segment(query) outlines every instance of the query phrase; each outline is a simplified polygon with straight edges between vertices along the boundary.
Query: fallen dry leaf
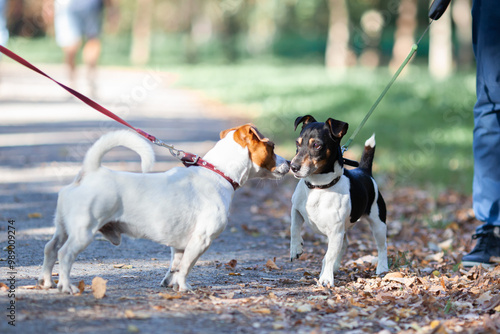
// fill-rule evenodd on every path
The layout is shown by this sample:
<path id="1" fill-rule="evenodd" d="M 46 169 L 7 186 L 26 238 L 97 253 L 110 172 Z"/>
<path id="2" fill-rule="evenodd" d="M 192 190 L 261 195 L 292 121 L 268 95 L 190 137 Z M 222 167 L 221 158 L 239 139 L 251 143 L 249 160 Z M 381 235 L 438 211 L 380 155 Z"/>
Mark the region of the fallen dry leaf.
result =
<path id="1" fill-rule="evenodd" d="M 425 258 L 425 260 L 430 261 L 435 261 L 439 262 L 443 260 L 444 254 L 444 252 L 439 252 L 439 253 L 427 255 Z"/>
<path id="2" fill-rule="evenodd" d="M 312 308 L 310 304 L 300 304 L 298 305 L 297 306 L 296 311 L 300 313 L 304 313 L 311 312 L 312 310 Z"/>
<path id="3" fill-rule="evenodd" d="M 80 295 L 84 292 L 85 286 L 85 284 L 83 280 L 81 280 L 78 285 L 79 293 L 76 295 Z"/>
<path id="4" fill-rule="evenodd" d="M 183 297 L 183 294 L 181 293 L 159 293 L 159 296 L 164 299 L 168 300 L 179 299 Z"/>
<path id="5" fill-rule="evenodd" d="M 96 299 L 101 299 L 105 296 L 106 290 L 106 285 L 107 281 L 100 277 L 95 277 L 92 281 L 92 290 L 93 294 Z"/>
<path id="6" fill-rule="evenodd" d="M 271 314 L 271 310 L 268 308 L 253 308 L 251 309 L 250 309 L 253 313 L 264 314 Z"/>
<path id="7" fill-rule="evenodd" d="M 491 256 L 489 260 L 490 262 L 495 263 L 500 263 L 500 257 L 498 256 Z"/>
<path id="8" fill-rule="evenodd" d="M 395 278 L 402 278 L 405 276 L 402 273 L 398 272 L 391 272 L 393 273 L 389 273 L 385 275 L 383 279 L 386 280 L 391 280 Z"/>
<path id="9" fill-rule="evenodd" d="M 235 269 L 237 264 L 237 260 L 233 259 L 231 260 L 227 263 L 225 264 L 226 268 L 231 269 Z"/>
<path id="10" fill-rule="evenodd" d="M 122 264 L 113 265 L 114 268 L 121 269 L 131 269 L 134 267 L 131 265 L 127 265 L 122 263 Z"/>
<path id="11" fill-rule="evenodd" d="M 367 306 L 364 304 L 360 303 L 352 298 L 349 301 L 352 306 L 361 307 L 361 308 L 365 308 Z"/>
<path id="12" fill-rule="evenodd" d="M 277 322 L 273 323 L 273 329 L 276 330 L 281 330 L 285 328 L 285 325 L 281 322 Z"/>
<path id="13" fill-rule="evenodd" d="M 432 320 L 434 321 L 431 321 L 430 325 L 431 329 L 434 329 L 441 325 L 440 321 L 436 320 Z"/>
<path id="14" fill-rule="evenodd" d="M 280 269 L 273 260 L 270 259 L 266 262 L 265 267 L 267 268 L 272 270 L 272 269 L 276 270 L 280 270 Z"/>
<path id="15" fill-rule="evenodd" d="M 126 309 L 124 313 L 126 318 L 130 319 L 141 320 L 146 320 L 151 318 L 151 315 L 147 313 L 143 312 L 135 312 L 129 309 Z"/>
<path id="16" fill-rule="evenodd" d="M 453 239 L 451 238 L 439 243 L 438 246 L 439 248 L 443 250 L 447 250 L 451 248 L 453 243 Z"/>

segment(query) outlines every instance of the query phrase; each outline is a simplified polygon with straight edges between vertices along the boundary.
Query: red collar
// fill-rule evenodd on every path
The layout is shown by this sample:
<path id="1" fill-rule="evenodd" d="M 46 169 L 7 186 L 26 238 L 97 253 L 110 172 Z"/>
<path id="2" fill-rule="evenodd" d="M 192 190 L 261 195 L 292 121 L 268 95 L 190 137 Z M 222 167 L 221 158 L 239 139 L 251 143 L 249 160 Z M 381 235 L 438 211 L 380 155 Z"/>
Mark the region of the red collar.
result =
<path id="1" fill-rule="evenodd" d="M 189 153 L 184 152 L 184 156 L 180 159 L 183 164 L 187 167 L 196 166 L 203 167 L 212 171 L 218 174 L 228 181 L 232 186 L 234 190 L 239 189 L 240 185 L 210 163 L 202 159 L 197 155 Z"/>

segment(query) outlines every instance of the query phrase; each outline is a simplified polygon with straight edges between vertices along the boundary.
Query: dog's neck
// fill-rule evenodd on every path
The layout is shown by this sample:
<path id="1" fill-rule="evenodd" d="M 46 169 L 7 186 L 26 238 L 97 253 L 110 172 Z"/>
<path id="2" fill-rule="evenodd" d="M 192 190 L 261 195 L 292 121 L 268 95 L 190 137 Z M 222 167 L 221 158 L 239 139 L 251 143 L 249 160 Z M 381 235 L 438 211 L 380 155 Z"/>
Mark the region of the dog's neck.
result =
<path id="1" fill-rule="evenodd" d="M 316 186 L 321 186 L 326 185 L 332 183 L 332 181 L 343 175 L 343 168 L 338 161 L 335 161 L 335 162 L 333 166 L 333 171 L 327 172 L 326 173 L 314 174 L 307 176 L 304 180 L 310 183 L 311 185 Z"/>
<path id="2" fill-rule="evenodd" d="M 226 137 L 217 142 L 216 145 L 202 158 L 212 164 L 241 186 L 250 178 L 252 170 L 253 164 L 252 160 L 250 159 L 248 149 L 241 146 L 234 141 L 231 136 L 226 136 Z"/>

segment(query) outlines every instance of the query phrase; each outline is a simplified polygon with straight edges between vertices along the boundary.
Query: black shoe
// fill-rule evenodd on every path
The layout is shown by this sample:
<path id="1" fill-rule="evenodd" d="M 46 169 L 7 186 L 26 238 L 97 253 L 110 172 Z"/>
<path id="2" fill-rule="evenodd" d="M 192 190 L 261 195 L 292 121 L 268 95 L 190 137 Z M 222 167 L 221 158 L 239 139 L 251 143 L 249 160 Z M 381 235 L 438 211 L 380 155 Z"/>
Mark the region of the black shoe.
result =
<path id="1" fill-rule="evenodd" d="M 478 239 L 476 245 L 473 250 L 462 258 L 462 265 L 465 267 L 472 267 L 477 265 L 481 265 L 484 267 L 491 267 L 499 264 L 500 263 L 490 262 L 491 256 L 500 257 L 500 227 L 495 227 L 495 228 L 475 234 L 471 237 L 474 239 Z"/>

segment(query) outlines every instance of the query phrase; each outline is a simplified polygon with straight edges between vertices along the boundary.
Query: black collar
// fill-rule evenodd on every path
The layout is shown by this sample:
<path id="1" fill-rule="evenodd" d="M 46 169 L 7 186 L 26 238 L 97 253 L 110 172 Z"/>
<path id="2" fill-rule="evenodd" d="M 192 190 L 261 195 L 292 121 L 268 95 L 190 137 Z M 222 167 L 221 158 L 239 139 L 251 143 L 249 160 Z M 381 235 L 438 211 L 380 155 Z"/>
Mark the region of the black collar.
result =
<path id="1" fill-rule="evenodd" d="M 337 184 L 341 177 L 342 176 L 338 176 L 338 177 L 334 179 L 329 183 L 325 185 L 314 185 L 307 181 L 305 181 L 306 186 L 310 189 L 324 189 L 329 188 Z"/>

